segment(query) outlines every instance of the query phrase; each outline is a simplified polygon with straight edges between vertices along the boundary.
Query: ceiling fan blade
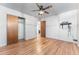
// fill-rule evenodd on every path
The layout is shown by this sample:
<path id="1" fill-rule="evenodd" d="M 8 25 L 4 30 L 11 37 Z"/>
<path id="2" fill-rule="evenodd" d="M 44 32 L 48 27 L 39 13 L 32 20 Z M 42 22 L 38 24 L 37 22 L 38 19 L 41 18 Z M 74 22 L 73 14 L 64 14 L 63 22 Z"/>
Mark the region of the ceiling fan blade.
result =
<path id="1" fill-rule="evenodd" d="M 48 14 L 50 13 L 46 11 L 45 11 L 44 12 Z"/>
<path id="2" fill-rule="evenodd" d="M 39 10 L 31 10 L 34 11 L 41 11 Z"/>
<path id="3" fill-rule="evenodd" d="M 44 10 L 48 9 L 53 7 L 52 6 L 52 5 L 49 6 L 45 8 L 42 9 Z"/>
<path id="4" fill-rule="evenodd" d="M 39 9 L 41 8 L 39 4 L 37 2 L 36 4 Z"/>

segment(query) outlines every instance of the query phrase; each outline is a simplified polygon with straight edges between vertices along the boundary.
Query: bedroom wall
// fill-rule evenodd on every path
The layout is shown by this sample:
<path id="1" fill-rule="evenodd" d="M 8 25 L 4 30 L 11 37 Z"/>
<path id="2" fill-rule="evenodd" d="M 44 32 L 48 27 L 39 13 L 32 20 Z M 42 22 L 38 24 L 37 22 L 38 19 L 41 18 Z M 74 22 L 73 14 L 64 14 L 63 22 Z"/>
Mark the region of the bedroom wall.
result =
<path id="1" fill-rule="evenodd" d="M 77 38 L 79 42 L 79 7 L 76 7 L 78 8 L 77 13 Z M 79 4 L 77 5 L 79 6 Z"/>
<path id="2" fill-rule="evenodd" d="M 6 46 L 7 44 L 7 14 L 15 15 L 16 16 L 24 17 L 26 20 L 26 29 L 25 30 L 26 32 L 25 37 L 26 35 L 26 40 L 29 39 L 37 37 L 36 36 L 36 30 L 37 18 L 30 16 L 26 14 L 21 15 L 23 14 L 22 13 L 18 11 L 14 10 L 1 6 L 0 7 L 0 46 Z"/>
<path id="3" fill-rule="evenodd" d="M 55 16 L 52 16 L 44 19 L 47 21 L 46 24 L 46 37 L 51 38 L 55 38 L 61 40 L 73 42 L 73 39 L 77 39 L 77 10 L 72 10 L 65 12 Z M 68 29 L 66 25 L 62 30 L 62 28 L 59 24 L 64 21 L 67 21 L 72 23 L 71 28 L 71 33 L 68 37 Z"/>

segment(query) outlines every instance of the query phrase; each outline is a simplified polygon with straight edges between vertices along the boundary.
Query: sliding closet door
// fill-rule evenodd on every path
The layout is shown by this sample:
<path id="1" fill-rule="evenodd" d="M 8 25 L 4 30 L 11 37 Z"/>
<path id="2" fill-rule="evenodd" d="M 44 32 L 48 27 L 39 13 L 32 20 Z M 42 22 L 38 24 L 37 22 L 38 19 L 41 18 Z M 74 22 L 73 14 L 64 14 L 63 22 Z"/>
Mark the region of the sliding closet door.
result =
<path id="1" fill-rule="evenodd" d="M 25 40 L 25 19 L 21 17 L 19 17 L 18 28 L 18 40 Z"/>
<path id="2" fill-rule="evenodd" d="M 7 44 L 12 44 L 18 42 L 18 20 L 17 22 L 18 18 L 18 17 L 10 15 L 7 16 L 8 23 L 6 24 L 8 24 L 7 29 Z"/>
<path id="3" fill-rule="evenodd" d="M 41 28 L 40 28 L 41 30 L 40 35 L 41 33 L 41 37 L 46 37 L 46 21 L 41 21 Z"/>

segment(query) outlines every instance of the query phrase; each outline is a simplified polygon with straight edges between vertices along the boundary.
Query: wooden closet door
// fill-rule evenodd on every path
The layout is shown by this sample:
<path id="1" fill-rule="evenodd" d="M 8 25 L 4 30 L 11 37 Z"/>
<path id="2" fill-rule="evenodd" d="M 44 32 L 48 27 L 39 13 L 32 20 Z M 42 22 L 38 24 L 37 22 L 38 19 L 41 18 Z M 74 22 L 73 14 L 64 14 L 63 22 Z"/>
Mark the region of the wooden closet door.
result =
<path id="1" fill-rule="evenodd" d="M 41 37 L 46 37 L 46 21 L 41 21 L 41 28 L 40 28 L 41 30 L 40 35 L 41 33 Z"/>
<path id="2" fill-rule="evenodd" d="M 10 15 L 8 15 L 7 18 L 8 22 L 7 31 L 7 44 L 12 44 L 18 42 L 18 20 L 17 22 L 18 18 L 18 17 Z"/>

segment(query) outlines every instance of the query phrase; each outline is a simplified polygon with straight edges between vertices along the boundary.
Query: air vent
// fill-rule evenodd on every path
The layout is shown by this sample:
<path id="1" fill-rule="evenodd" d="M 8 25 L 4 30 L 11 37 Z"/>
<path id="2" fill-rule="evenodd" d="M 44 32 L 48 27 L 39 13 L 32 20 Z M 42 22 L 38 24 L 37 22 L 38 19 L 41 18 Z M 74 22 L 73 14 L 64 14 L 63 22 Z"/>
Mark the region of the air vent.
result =
<path id="1" fill-rule="evenodd" d="M 78 40 L 77 39 L 73 39 L 73 41 L 77 42 Z"/>

